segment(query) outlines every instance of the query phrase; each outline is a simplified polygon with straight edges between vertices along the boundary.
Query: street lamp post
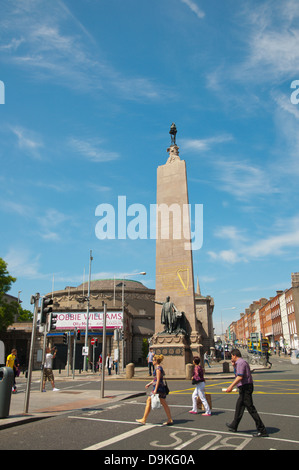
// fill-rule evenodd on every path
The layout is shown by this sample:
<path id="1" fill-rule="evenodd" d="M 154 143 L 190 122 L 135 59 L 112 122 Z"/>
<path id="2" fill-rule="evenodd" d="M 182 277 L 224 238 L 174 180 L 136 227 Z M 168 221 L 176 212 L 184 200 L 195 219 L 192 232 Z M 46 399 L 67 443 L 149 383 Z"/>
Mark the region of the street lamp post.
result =
<path id="1" fill-rule="evenodd" d="M 88 287 L 87 306 L 87 316 L 86 321 L 85 340 L 85 355 L 86 353 L 88 346 L 88 330 L 89 318 L 90 298 L 90 293 L 91 273 L 91 263 L 93 259 L 92 254 L 92 250 L 90 250 L 89 269 L 89 276 Z M 84 356 L 84 371 L 87 371 L 87 355 Z"/>

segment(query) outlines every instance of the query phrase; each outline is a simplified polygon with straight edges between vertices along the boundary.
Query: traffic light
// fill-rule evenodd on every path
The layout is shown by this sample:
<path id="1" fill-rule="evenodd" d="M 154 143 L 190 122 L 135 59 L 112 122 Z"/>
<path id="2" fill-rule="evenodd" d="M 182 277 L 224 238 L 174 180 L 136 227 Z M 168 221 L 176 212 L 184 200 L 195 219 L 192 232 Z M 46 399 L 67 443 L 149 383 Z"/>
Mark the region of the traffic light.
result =
<path id="1" fill-rule="evenodd" d="M 53 311 L 50 316 L 50 330 L 55 330 L 56 328 L 57 317 L 57 313 L 53 313 Z"/>
<path id="2" fill-rule="evenodd" d="M 49 306 L 52 305 L 53 305 L 53 299 L 47 298 L 43 298 L 41 302 L 41 319 L 40 321 L 41 325 L 44 324 L 46 324 L 47 320 L 47 315 L 52 312 L 53 308 Z"/>
<path id="3" fill-rule="evenodd" d="M 78 328 L 77 333 L 76 339 L 79 340 L 80 340 L 81 336 L 81 333 L 79 329 Z"/>
<path id="4" fill-rule="evenodd" d="M 68 343 L 68 334 L 67 333 L 63 333 L 63 343 L 66 344 Z"/>

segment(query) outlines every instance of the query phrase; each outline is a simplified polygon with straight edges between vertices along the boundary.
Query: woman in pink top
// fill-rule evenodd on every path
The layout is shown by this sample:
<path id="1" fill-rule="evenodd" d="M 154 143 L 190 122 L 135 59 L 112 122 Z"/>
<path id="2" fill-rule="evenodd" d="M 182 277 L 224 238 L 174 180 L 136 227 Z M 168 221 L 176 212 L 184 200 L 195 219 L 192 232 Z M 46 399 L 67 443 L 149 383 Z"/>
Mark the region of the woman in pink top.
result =
<path id="1" fill-rule="evenodd" d="M 200 365 L 200 359 L 197 355 L 193 360 L 194 368 L 194 373 L 192 379 L 192 384 L 196 385 L 195 389 L 192 395 L 192 399 L 193 407 L 188 413 L 194 414 L 198 414 L 197 401 L 197 397 L 199 397 L 203 404 L 205 409 L 205 413 L 201 416 L 211 416 L 211 410 L 208 403 L 204 392 L 205 388 L 205 382 L 203 369 Z"/>

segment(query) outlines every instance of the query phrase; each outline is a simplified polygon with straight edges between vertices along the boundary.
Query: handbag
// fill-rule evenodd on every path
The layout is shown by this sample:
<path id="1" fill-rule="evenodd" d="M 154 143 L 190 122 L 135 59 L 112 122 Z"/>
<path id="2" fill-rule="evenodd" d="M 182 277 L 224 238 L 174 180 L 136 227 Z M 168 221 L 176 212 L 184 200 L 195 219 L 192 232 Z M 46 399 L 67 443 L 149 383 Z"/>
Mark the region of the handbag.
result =
<path id="1" fill-rule="evenodd" d="M 205 393 L 205 396 L 211 410 L 212 410 L 212 401 L 211 394 L 207 393 Z M 205 410 L 204 406 L 199 396 L 197 398 L 197 407 L 203 409 L 201 410 Z"/>
<path id="2" fill-rule="evenodd" d="M 161 408 L 161 404 L 160 399 L 158 394 L 155 394 L 151 395 L 151 406 L 153 410 L 156 409 L 157 409 Z"/>
<path id="3" fill-rule="evenodd" d="M 199 383 L 200 381 L 201 380 L 197 380 L 193 378 L 192 381 L 192 385 L 195 385 Z"/>

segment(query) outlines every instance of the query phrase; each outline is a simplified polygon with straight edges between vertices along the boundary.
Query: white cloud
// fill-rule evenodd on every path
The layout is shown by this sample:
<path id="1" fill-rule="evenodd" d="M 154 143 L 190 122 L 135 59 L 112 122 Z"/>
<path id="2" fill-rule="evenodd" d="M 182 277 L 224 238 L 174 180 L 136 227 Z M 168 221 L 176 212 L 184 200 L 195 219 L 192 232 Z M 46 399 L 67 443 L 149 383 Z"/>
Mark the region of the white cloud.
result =
<path id="1" fill-rule="evenodd" d="M 231 250 L 223 250 L 218 253 L 216 253 L 212 251 L 208 252 L 208 253 L 213 260 L 218 260 L 223 261 L 230 264 L 233 264 L 238 262 L 242 260 L 240 258 L 239 256 L 234 250 L 230 249 Z"/>
<path id="2" fill-rule="evenodd" d="M 269 256 L 274 257 L 287 255 L 289 249 L 297 249 L 299 246 L 299 215 L 289 219 L 280 220 L 271 227 L 267 226 L 267 232 L 274 234 L 256 241 L 250 241 L 249 238 L 242 235 L 243 231 L 239 230 L 234 227 L 224 227 L 216 232 L 215 236 L 224 239 L 233 244 L 232 248 L 225 250 L 221 250 L 218 252 L 212 251 L 208 252 L 212 260 L 219 260 L 231 264 L 238 262 L 246 262 L 258 259 L 262 259 Z"/>
<path id="3" fill-rule="evenodd" d="M 87 159 L 93 162 L 105 162 L 115 160 L 119 158 L 119 154 L 116 152 L 107 151 L 100 147 L 101 142 L 96 139 L 83 140 L 72 137 L 68 141 L 70 146 L 78 153 L 85 157 Z"/>
<path id="4" fill-rule="evenodd" d="M 72 218 L 69 216 L 55 209 L 48 209 L 40 216 L 36 218 L 40 227 L 39 235 L 45 240 L 52 241 L 58 241 L 62 239 L 62 233 L 66 233 L 68 229 L 70 223 L 72 223 Z"/>
<path id="5" fill-rule="evenodd" d="M 30 130 L 21 127 L 15 126 L 16 127 L 11 127 L 11 131 L 15 134 L 18 140 L 18 147 L 27 154 L 28 154 L 32 157 L 37 159 L 41 159 L 40 149 L 44 146 L 42 142 L 41 137 L 34 132 Z"/>
<path id="6" fill-rule="evenodd" d="M 287 0 L 280 2 L 270 0 L 252 8 L 248 5 L 243 6 L 240 36 L 240 40 L 244 45 L 244 49 L 248 49 L 244 61 L 237 64 L 232 68 L 227 68 L 227 73 L 236 79 L 248 82 L 256 82 L 260 83 L 270 79 L 272 86 L 275 81 L 280 81 L 297 74 L 298 69 L 297 64 L 299 60 L 299 51 L 298 46 L 299 34 L 297 23 L 299 16 L 298 4 L 297 0 Z"/>
<path id="7" fill-rule="evenodd" d="M 248 247 L 246 251 L 248 256 L 252 258 L 257 258 L 264 257 L 269 255 L 276 256 L 284 254 L 288 248 L 299 248 L 299 227 L 298 227 L 279 235 L 275 235 L 264 239 L 257 242 Z"/>
<path id="8" fill-rule="evenodd" d="M 33 216 L 33 212 L 32 208 L 28 205 L 18 202 L 8 200 L 4 200 L 3 197 L 0 201 L 0 208 L 6 212 L 13 213 L 29 218 Z"/>
<path id="9" fill-rule="evenodd" d="M 213 178 L 217 181 L 217 188 L 227 192 L 232 195 L 241 200 L 246 201 L 254 197 L 265 196 L 280 192 L 278 188 L 274 186 L 273 179 L 268 178 L 272 168 L 266 167 L 262 167 L 252 163 L 247 159 L 242 160 L 239 156 L 233 159 L 226 159 L 217 155 L 215 147 L 219 144 L 229 143 L 234 141 L 234 137 L 230 134 L 221 134 L 209 138 L 201 139 L 182 139 L 182 146 L 185 151 L 190 151 L 199 153 L 208 152 L 214 150 L 214 156 L 208 159 L 208 164 L 212 166 L 214 170 Z"/>
<path id="10" fill-rule="evenodd" d="M 273 186 L 267 168 L 262 168 L 249 162 L 243 161 L 226 161 L 222 160 L 217 162 L 217 177 L 223 190 L 235 196 L 241 200 L 247 200 L 253 197 L 262 196 L 268 196 L 269 194 L 278 193 L 279 189 Z"/>
<path id="11" fill-rule="evenodd" d="M 233 140 L 233 136 L 228 134 L 224 134 L 220 135 L 204 139 L 183 139 L 181 140 L 182 144 L 182 146 L 186 150 L 193 151 L 197 151 L 199 152 L 209 150 L 215 145 L 223 143 L 232 141 Z"/>
<path id="12" fill-rule="evenodd" d="M 193 0 L 181 0 L 182 2 L 183 3 L 187 5 L 196 15 L 199 19 L 201 19 L 205 17 L 205 14 L 198 6 Z"/>
<path id="13" fill-rule="evenodd" d="M 97 96 L 100 90 L 104 93 L 110 90 L 127 100 L 159 99 L 169 94 L 147 76 L 129 76 L 123 73 L 106 58 L 104 58 L 98 46 L 84 26 L 80 23 L 62 1 L 46 4 L 42 0 L 24 1 L 23 5 L 7 4 L 5 11 L 0 20 L 0 29 L 5 32 L 5 38 L 1 40 L 7 42 L 1 49 L 3 53 L 0 61 L 6 61 L 23 68 L 35 79 L 54 83 Z M 73 33 L 69 33 L 71 24 Z M 14 54 L 10 54 L 13 49 Z"/>
<path id="14" fill-rule="evenodd" d="M 226 226 L 216 229 L 214 235 L 215 237 L 220 238 L 228 239 L 235 242 L 244 241 L 248 240 L 247 239 L 244 235 L 244 230 L 237 229 L 236 227 L 232 226 Z"/>
<path id="15" fill-rule="evenodd" d="M 11 248 L 8 252 L 4 258 L 8 265 L 8 269 L 12 276 L 20 277 L 30 279 L 38 279 L 43 277 L 39 270 L 39 255 L 35 255 L 27 250 L 23 249 Z"/>

